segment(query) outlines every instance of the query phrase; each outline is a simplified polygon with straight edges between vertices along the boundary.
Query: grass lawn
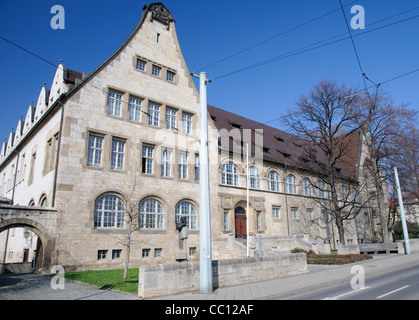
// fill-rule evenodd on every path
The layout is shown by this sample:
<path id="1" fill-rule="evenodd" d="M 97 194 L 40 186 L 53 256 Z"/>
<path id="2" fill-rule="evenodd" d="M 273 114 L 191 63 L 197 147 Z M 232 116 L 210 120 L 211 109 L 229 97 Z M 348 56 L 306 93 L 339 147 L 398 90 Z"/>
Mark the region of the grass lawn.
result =
<path id="1" fill-rule="evenodd" d="M 133 268 L 128 270 L 128 275 L 126 280 L 123 279 L 123 269 L 109 270 L 79 271 L 81 272 L 69 272 L 65 273 L 65 278 L 68 279 L 90 284 L 98 287 L 103 290 L 113 289 L 125 292 L 134 293 L 138 293 L 138 278 L 139 268 Z"/>

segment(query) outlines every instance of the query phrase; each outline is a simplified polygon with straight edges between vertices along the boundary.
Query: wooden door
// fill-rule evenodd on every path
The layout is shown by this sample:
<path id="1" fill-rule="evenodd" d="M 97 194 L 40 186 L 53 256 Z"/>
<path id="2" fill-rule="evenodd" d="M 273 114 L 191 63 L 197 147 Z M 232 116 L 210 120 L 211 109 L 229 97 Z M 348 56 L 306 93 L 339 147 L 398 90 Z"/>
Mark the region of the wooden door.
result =
<path id="1" fill-rule="evenodd" d="M 246 214 L 245 210 L 241 207 L 237 207 L 235 210 L 235 222 L 236 238 L 240 238 L 245 239 L 247 238 L 246 216 Z"/>

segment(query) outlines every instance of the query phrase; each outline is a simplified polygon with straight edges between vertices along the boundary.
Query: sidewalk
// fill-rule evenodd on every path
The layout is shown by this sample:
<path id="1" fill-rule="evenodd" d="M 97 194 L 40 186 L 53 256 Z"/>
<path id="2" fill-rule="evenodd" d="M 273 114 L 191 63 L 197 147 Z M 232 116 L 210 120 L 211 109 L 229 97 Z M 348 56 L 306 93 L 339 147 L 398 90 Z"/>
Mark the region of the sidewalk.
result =
<path id="1" fill-rule="evenodd" d="M 158 297 L 153 300 L 244 300 L 289 299 L 305 293 L 306 294 L 331 287 L 350 283 L 351 278 L 356 274 L 351 274 L 351 268 L 355 265 L 362 265 L 365 269 L 366 282 L 370 278 L 386 272 L 392 271 L 412 265 L 419 264 L 419 252 L 409 255 L 392 254 L 386 255 L 375 255 L 372 260 L 367 260 L 356 263 L 340 266 L 308 265 L 308 272 L 304 274 L 265 281 L 229 287 L 219 288 L 212 293 L 208 294 L 203 294 L 196 292 L 170 296 Z"/>

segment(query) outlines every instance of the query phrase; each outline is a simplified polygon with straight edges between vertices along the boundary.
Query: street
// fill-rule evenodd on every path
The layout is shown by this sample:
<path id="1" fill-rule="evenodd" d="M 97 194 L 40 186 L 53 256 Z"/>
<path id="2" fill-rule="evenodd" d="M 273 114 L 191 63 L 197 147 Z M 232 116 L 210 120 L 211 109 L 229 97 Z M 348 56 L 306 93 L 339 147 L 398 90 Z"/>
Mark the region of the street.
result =
<path id="1" fill-rule="evenodd" d="M 392 271 L 378 276 L 368 278 L 368 274 L 364 274 L 366 275 L 364 287 L 356 290 L 352 289 L 349 283 L 345 285 L 327 289 L 306 295 L 295 297 L 292 300 L 419 300 L 419 265 L 404 268 L 396 271 Z"/>

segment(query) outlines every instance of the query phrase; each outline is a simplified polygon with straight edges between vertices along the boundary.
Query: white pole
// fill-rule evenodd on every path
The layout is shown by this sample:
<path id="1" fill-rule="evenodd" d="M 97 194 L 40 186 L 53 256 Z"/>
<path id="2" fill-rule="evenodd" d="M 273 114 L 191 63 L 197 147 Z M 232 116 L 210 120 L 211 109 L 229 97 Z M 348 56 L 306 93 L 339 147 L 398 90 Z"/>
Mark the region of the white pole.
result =
<path id="1" fill-rule="evenodd" d="M 206 86 L 207 80 L 205 72 L 200 72 L 200 79 L 200 151 L 199 155 L 200 161 L 200 180 L 199 184 L 200 188 L 200 217 L 199 221 L 200 229 L 200 289 L 201 293 L 211 293 L 213 289 L 212 272 L 212 259 L 211 236 L 210 202 L 209 177 L 209 166 L 208 143 L 208 123 L 207 100 Z"/>
<path id="2" fill-rule="evenodd" d="M 410 254 L 410 246 L 406 221 L 404 212 L 404 208 L 402 196 L 399 181 L 397 169 L 398 168 L 394 167 L 394 170 L 396 185 L 398 195 L 398 199 L 400 210 L 401 219 L 403 231 L 405 242 L 405 252 L 406 254 Z"/>
<path id="3" fill-rule="evenodd" d="M 246 212 L 246 226 L 247 250 L 247 257 L 249 257 L 250 256 L 249 251 L 249 222 L 250 218 L 249 211 L 249 147 L 247 142 L 246 147 L 246 164 L 247 162 L 246 171 L 246 179 L 247 183 L 246 184 L 247 188 L 246 195 L 247 199 L 246 201 L 247 205 Z"/>

